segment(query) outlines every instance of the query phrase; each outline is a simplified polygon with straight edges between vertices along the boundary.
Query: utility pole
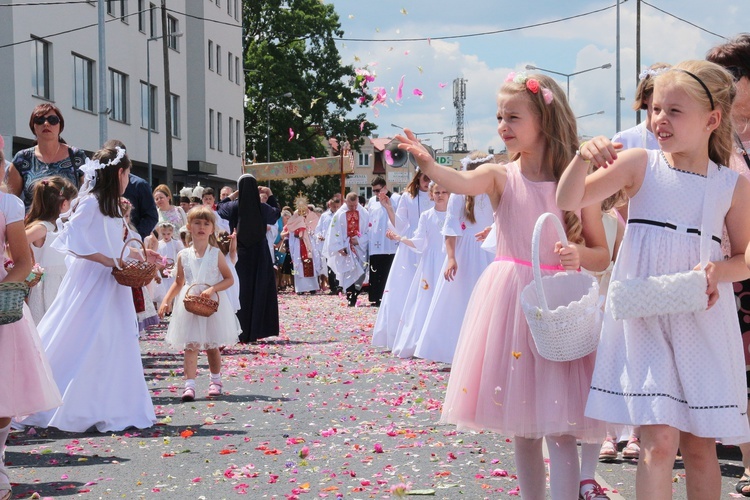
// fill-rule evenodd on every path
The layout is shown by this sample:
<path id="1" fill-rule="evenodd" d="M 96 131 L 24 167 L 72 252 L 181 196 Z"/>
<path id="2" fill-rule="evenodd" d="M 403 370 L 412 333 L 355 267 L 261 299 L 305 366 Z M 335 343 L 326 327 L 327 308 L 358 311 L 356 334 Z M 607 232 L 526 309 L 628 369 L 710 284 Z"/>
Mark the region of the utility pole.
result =
<path id="1" fill-rule="evenodd" d="M 621 52 L 620 43 L 620 6 L 621 0 L 617 0 L 616 19 L 616 125 L 615 132 L 621 131 L 621 96 L 622 92 L 621 85 L 621 63 L 620 50 Z"/>
<path id="2" fill-rule="evenodd" d="M 641 28 L 641 0 L 636 0 L 636 70 L 635 74 L 639 75 L 641 71 L 641 64 L 640 60 L 641 50 L 641 38 L 640 34 Z M 641 109 L 636 110 L 636 122 L 637 124 L 641 123 Z"/>
<path id="3" fill-rule="evenodd" d="M 174 189 L 173 169 L 172 134 L 172 108 L 169 63 L 169 38 L 166 4 L 166 0 L 161 0 L 162 49 L 163 53 L 165 108 L 166 161 L 166 184 L 170 189 Z"/>
<path id="4" fill-rule="evenodd" d="M 106 87 L 107 77 L 106 52 L 105 19 L 105 0 L 99 0 L 98 5 L 98 82 L 99 101 L 98 104 L 99 138 L 99 147 L 103 146 L 107 139 L 108 133 L 107 129 L 108 121 L 108 103 Z"/>

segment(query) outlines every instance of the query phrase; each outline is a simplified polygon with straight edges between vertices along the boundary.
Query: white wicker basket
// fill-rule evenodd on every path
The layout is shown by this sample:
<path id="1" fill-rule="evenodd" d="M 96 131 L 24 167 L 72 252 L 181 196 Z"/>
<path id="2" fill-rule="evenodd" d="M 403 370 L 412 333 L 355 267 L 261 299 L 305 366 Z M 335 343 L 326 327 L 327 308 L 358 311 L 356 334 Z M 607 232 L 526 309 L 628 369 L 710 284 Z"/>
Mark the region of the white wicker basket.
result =
<path id="1" fill-rule="evenodd" d="M 596 349 L 599 341 L 601 325 L 601 310 L 599 306 L 599 288 L 596 280 L 591 274 L 580 272 L 561 272 L 551 276 L 541 277 L 539 250 L 541 232 L 545 221 L 550 220 L 554 223 L 561 242 L 566 246 L 568 242 L 563 227 L 557 216 L 551 213 L 544 213 L 536 222 L 532 238 L 532 266 L 535 280 L 525 287 L 521 295 L 521 304 L 538 351 L 541 356 L 552 361 L 564 362 L 573 360 L 586 356 Z"/>

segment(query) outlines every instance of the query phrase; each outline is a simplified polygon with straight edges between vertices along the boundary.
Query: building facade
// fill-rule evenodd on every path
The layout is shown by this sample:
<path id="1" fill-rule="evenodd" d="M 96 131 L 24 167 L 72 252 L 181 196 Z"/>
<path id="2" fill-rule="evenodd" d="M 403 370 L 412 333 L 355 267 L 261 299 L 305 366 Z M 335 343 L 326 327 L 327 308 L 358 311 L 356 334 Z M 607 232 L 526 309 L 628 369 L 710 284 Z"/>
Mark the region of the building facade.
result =
<path id="1" fill-rule="evenodd" d="M 165 95 L 161 0 L 105 0 L 106 89 L 107 107 L 103 110 L 99 104 L 98 0 L 64 5 L 22 5 L 29 2 L 11 1 L 15 6 L 3 8 L 0 18 L 0 64 L 4 71 L 3 91 L 0 95 L 0 132 L 6 140 L 4 154 L 9 161 L 18 150 L 34 145 L 34 138 L 28 125 L 30 113 L 36 105 L 46 102 L 54 103 L 64 115 L 66 124 L 62 135 L 68 143 L 91 152 L 100 148 L 99 113 L 107 113 L 107 138 L 116 138 L 125 143 L 137 176 L 148 177 L 148 139 L 151 135 L 152 186 L 166 180 L 166 134 L 171 133 L 175 188 L 201 181 L 202 185 L 217 186 L 235 180 L 240 175 L 244 148 L 244 78 L 242 44 L 242 0 L 167 0 L 167 34 L 170 86 L 170 96 Z M 171 101 L 172 130 L 166 130 L 166 99 Z"/>

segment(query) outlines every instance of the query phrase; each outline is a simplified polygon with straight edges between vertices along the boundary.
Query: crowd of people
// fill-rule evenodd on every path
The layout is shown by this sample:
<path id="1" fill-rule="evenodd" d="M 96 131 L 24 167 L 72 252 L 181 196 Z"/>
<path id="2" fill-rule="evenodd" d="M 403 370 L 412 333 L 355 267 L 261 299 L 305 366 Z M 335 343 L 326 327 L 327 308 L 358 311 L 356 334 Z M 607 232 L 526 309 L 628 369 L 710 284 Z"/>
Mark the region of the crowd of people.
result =
<path id="1" fill-rule="evenodd" d="M 391 193 L 383 177 L 372 180 L 372 198 L 363 201 L 357 193 L 331 197 L 323 211 L 300 194 L 291 206 L 281 207 L 270 189 L 248 174 L 216 193 L 199 185 L 181 190 L 176 200 L 166 184 L 153 188 L 133 174 L 125 145 L 112 139 L 90 158 L 61 139 L 65 121 L 54 104 L 37 105 L 28 122 L 38 144 L 18 152 L 2 171 L 4 189 L 0 194 L 0 238 L 6 249 L 6 264 L 0 271 L 3 283 L 25 281 L 35 263 L 44 267 L 45 279 L 33 288 L 21 320 L 0 326 L 0 366 L 14 366 L 0 381 L 0 446 L 4 446 L 12 425 L 50 427 L 72 432 L 107 431 L 151 427 L 156 421 L 140 358 L 139 332 L 169 317 L 165 344 L 183 354 L 185 383 L 181 400 L 195 400 L 198 353 L 205 350 L 209 366 L 208 396 L 222 396 L 222 347 L 279 335 L 278 290 L 291 285 L 297 294 L 345 294 L 349 307 L 361 306 L 365 289 L 370 306 L 379 308 L 371 342 L 403 358 L 417 357 L 451 364 L 441 421 L 463 429 L 488 430 L 512 437 L 521 495 L 528 499 L 545 499 L 547 482 L 541 442 L 547 441 L 551 498 L 607 499 L 595 476 L 597 461 L 617 458 L 622 437 L 624 458 L 637 458 L 636 490 L 639 498 L 671 498 L 673 460 L 679 449 L 684 459 L 689 498 L 718 498 L 722 487 L 714 441 L 741 445 L 746 473 L 736 485 L 737 493 L 750 497 L 750 428 L 747 414 L 748 306 L 743 302 L 750 284 L 750 158 L 750 35 L 744 34 L 712 50 L 706 60 L 652 65 L 639 76 L 635 107 L 646 111 L 647 120 L 610 138 L 599 135 L 580 144 L 574 116 L 564 92 L 554 80 L 541 74 L 511 73 L 498 92 L 497 128 L 511 159 L 500 165 L 492 155 L 477 151 L 463 159 L 460 171 L 438 165 L 409 129 L 396 138 L 420 166 L 403 193 Z M 552 361 L 540 355 L 524 314 L 520 292 L 534 280 L 531 236 L 538 218 L 547 212 L 557 216 L 565 228 L 565 243 L 549 227 L 541 231 L 538 266 L 545 277 L 562 271 L 592 273 L 603 300 L 601 338 L 596 351 L 569 361 Z M 615 283 L 636 297 L 644 281 L 700 269 L 701 310 L 630 311 L 624 319 L 613 312 Z M 154 278 L 143 286 L 122 286 L 112 275 L 156 267 Z M 7 471 L 0 462 L 0 500 L 12 496 Z M 213 308 L 207 315 L 195 313 L 194 302 Z"/>

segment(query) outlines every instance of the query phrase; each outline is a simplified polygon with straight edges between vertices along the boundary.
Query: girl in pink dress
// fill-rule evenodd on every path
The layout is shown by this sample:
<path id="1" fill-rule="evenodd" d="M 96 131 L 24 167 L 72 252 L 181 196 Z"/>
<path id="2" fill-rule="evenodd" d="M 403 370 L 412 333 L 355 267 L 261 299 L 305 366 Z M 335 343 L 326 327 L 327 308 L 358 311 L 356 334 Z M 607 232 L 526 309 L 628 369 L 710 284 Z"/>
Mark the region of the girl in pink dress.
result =
<path id="1" fill-rule="evenodd" d="M 0 457 L 3 457 L 5 444 L 10 431 L 11 417 L 19 419 L 34 412 L 52 409 L 61 405 L 62 401 L 42 347 L 29 308 L 24 304 L 24 316 L 18 321 L 0 326 L 0 365 L 4 374 L 0 379 Z M 32 265 L 31 253 L 25 237 L 24 222 L 24 206 L 20 199 L 12 195 L 0 192 L 0 244 L 4 250 L 7 241 L 15 265 L 8 272 L 0 265 L 0 282 L 22 282 L 30 272 Z M 4 465 L 4 460 L 0 460 L 0 500 L 7 500 L 12 496 L 9 478 Z"/>
<path id="2" fill-rule="evenodd" d="M 545 499 L 546 475 L 541 439 L 546 437 L 550 456 L 550 492 L 553 499 L 606 498 L 592 477 L 598 458 L 599 444 L 604 435 L 602 424 L 583 416 L 594 365 L 594 354 L 569 362 L 548 361 L 538 354 L 521 307 L 520 296 L 522 289 L 534 279 L 531 264 L 531 238 L 536 219 L 545 212 L 554 213 L 565 223 L 570 244 L 564 247 L 558 242 L 554 229 L 548 225 L 542 233 L 540 254 L 543 274 L 553 274 L 563 269 L 604 270 L 610 261 L 598 204 L 577 212 L 562 212 L 555 204 L 556 183 L 576 150 L 578 143 L 574 116 L 561 89 L 551 78 L 541 75 L 510 74 L 498 95 L 498 132 L 504 141 L 513 161 L 507 165 L 485 164 L 472 171 L 461 172 L 437 165 L 410 130 L 406 130 L 406 137 L 398 136 L 400 147 L 415 155 L 422 171 L 450 191 L 473 196 L 487 193 L 494 209 L 497 232 L 496 258 L 479 278 L 469 302 L 456 349 L 442 413 L 442 422 L 455 424 L 461 429 L 489 430 L 513 437 L 520 492 L 524 499 Z M 589 443 L 583 449 L 584 471 L 579 470 L 577 438 Z"/>

